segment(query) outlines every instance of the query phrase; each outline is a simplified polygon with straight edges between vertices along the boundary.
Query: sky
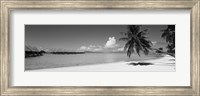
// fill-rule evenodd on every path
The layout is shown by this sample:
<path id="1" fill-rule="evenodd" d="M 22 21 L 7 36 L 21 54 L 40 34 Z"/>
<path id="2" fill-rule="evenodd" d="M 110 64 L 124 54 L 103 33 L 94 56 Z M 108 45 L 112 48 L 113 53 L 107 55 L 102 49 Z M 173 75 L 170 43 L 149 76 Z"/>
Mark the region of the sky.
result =
<path id="1" fill-rule="evenodd" d="M 118 51 L 122 51 L 124 46 L 126 42 L 124 41 L 119 41 L 119 37 L 120 38 L 124 36 L 119 32 L 126 32 L 127 30 L 127 25 L 25 25 L 25 45 L 32 46 L 46 50 L 55 50 L 76 51 L 99 51 L 103 52 Z M 167 28 L 167 26 L 165 25 L 143 25 L 141 30 L 149 28 L 148 29 L 148 39 L 152 41 L 153 45 L 153 48 L 158 48 L 162 47 L 164 50 L 167 45 L 165 41 L 161 36 L 162 32 L 160 31 Z"/>

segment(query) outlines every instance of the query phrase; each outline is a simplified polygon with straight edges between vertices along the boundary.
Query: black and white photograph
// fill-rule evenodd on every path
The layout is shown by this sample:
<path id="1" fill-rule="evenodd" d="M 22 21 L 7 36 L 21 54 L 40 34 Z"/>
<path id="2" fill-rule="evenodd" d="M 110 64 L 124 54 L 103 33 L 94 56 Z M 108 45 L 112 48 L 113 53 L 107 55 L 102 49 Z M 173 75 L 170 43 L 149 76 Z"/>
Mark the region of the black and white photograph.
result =
<path id="1" fill-rule="evenodd" d="M 25 57 L 25 72 L 89 72 L 176 72 L 175 53 L 175 25 L 138 25 L 131 25 L 25 25 Z"/>

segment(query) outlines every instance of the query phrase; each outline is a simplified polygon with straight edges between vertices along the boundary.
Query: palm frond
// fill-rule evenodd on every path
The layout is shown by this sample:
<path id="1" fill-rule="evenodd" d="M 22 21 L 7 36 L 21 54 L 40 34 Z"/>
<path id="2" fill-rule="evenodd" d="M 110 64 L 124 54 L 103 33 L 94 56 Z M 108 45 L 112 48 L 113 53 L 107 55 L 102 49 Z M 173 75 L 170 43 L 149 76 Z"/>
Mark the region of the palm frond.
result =
<path id="1" fill-rule="evenodd" d="M 149 33 L 146 32 L 150 29 L 145 29 L 137 33 L 138 38 L 139 37 L 144 36 Z"/>
<path id="2" fill-rule="evenodd" d="M 128 41 L 125 45 L 124 47 L 124 51 L 126 51 L 129 46 L 130 46 L 131 42 L 132 41 Z"/>
<path id="3" fill-rule="evenodd" d="M 121 33 L 121 34 L 126 36 L 127 37 L 123 37 L 118 40 L 126 41 L 127 41 L 127 42 L 124 47 L 124 50 L 127 51 L 127 56 L 130 58 L 131 55 L 135 50 L 136 52 L 140 57 L 140 51 L 143 51 L 145 55 L 148 55 L 149 51 L 150 49 L 151 51 L 151 46 L 153 45 L 152 42 L 147 39 L 148 38 L 147 35 L 147 31 L 150 29 L 145 29 L 141 31 L 141 25 L 131 25 L 127 26 L 127 31 L 126 33 L 122 32 Z"/>
<path id="4" fill-rule="evenodd" d="M 134 52 L 134 43 L 131 43 L 129 46 L 127 53 L 127 55 L 130 59 L 130 55 Z"/>
<path id="5" fill-rule="evenodd" d="M 149 51 L 147 48 L 144 48 L 144 51 L 143 51 L 145 55 L 148 55 Z"/>
<path id="6" fill-rule="evenodd" d="M 137 44 L 135 48 L 137 53 L 140 57 L 140 50 L 141 50 L 139 46 Z"/>

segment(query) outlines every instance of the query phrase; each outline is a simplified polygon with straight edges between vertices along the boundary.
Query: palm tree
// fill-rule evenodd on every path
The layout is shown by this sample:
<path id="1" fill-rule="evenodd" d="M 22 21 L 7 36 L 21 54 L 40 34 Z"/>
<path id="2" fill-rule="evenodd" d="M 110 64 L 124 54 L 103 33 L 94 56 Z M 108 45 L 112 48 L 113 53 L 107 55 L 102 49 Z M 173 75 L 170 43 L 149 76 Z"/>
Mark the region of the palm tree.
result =
<path id="1" fill-rule="evenodd" d="M 124 49 L 126 52 L 127 50 L 127 55 L 130 59 L 131 54 L 135 52 L 136 50 L 136 52 L 140 57 L 140 51 L 141 51 L 146 55 L 148 55 L 149 51 L 150 49 L 151 51 L 152 42 L 148 40 L 147 41 L 147 36 L 146 36 L 148 29 L 145 29 L 141 31 L 142 26 L 140 25 L 131 25 L 127 26 L 127 32 L 121 32 L 121 35 L 122 33 L 125 37 L 120 38 L 119 40 L 126 41 L 126 43 Z"/>
<path id="2" fill-rule="evenodd" d="M 165 39 L 168 44 L 166 48 L 168 49 L 167 52 L 170 53 L 176 54 L 175 53 L 175 25 L 168 25 L 166 29 L 160 31 L 164 31 L 163 32 L 161 36 L 161 37 Z"/>

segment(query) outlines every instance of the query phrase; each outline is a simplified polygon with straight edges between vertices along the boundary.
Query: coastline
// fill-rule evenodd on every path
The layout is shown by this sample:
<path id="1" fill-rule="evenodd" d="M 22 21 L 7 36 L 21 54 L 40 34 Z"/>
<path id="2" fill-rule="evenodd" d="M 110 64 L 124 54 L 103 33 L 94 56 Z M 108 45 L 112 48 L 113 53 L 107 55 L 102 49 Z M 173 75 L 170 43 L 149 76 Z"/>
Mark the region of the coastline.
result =
<path id="1" fill-rule="evenodd" d="M 172 72 L 176 71 L 175 66 L 175 58 L 171 56 L 167 55 L 166 55 L 162 57 L 157 59 L 153 59 L 140 61 L 130 61 L 128 62 L 124 61 L 112 63 L 108 63 L 105 65 L 106 64 L 89 65 L 79 66 L 67 67 L 53 68 L 45 69 L 27 70 L 25 71 L 28 72 L 157 72 Z M 147 63 L 150 65 L 131 65 L 134 63 L 140 63 L 138 62 Z"/>

